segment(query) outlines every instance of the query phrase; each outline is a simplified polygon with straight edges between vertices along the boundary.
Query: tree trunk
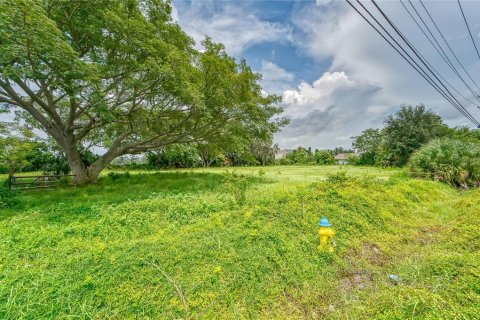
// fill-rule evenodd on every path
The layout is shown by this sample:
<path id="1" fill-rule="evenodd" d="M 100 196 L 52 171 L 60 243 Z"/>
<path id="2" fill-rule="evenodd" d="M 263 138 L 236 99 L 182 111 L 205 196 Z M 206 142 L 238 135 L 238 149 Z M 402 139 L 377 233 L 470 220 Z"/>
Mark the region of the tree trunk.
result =
<path id="1" fill-rule="evenodd" d="M 9 177 L 13 176 L 14 174 L 14 167 L 13 163 L 10 163 L 8 166 L 8 173 Z"/>
<path id="2" fill-rule="evenodd" d="M 109 151 L 100 157 L 93 163 L 87 168 L 87 174 L 90 182 L 91 181 L 92 182 L 98 179 L 99 175 L 113 160 L 119 156 L 116 151 L 109 150 Z"/>
<path id="3" fill-rule="evenodd" d="M 71 174 L 76 175 L 76 183 L 79 185 L 86 184 L 90 182 L 86 166 L 85 165 L 81 158 L 80 152 L 73 146 L 72 148 L 65 148 L 69 150 L 64 150 L 71 170 Z"/>
<path id="4" fill-rule="evenodd" d="M 93 182 L 97 180 L 102 170 L 103 170 L 109 165 L 112 160 L 116 158 L 113 154 L 108 152 L 99 158 L 93 163 L 88 167 L 84 164 L 82 160 L 79 152 L 75 150 L 68 153 L 66 151 L 67 158 L 73 175 L 76 175 L 77 182 L 79 185 L 86 184 Z"/>

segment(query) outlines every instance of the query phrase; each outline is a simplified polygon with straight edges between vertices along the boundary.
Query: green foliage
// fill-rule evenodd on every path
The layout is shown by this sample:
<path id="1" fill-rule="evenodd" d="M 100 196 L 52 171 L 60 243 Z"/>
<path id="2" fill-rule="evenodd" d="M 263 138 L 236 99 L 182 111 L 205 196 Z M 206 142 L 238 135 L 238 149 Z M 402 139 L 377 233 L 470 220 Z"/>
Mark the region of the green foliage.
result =
<path id="1" fill-rule="evenodd" d="M 334 156 L 338 154 L 341 151 L 352 151 L 342 148 L 336 148 L 332 150 L 319 150 L 317 149 L 313 152 L 311 148 L 299 147 L 289 152 L 277 162 L 283 165 L 304 165 L 308 164 L 313 165 L 313 164 L 322 165 L 330 165 L 335 164 Z"/>
<path id="2" fill-rule="evenodd" d="M 480 146 L 472 143 L 448 139 L 439 139 L 431 142 L 415 152 L 411 158 L 408 166 L 409 170 L 413 176 L 429 178 L 447 183 L 457 187 L 463 187 L 480 186 Z"/>
<path id="3" fill-rule="evenodd" d="M 478 294 L 480 250 L 479 243 L 480 218 L 477 213 L 480 202 L 480 190 L 459 191 L 439 183 L 396 176 L 390 180 L 383 179 L 397 170 L 346 166 L 347 178 L 341 181 L 325 183 L 316 181 L 339 166 L 296 166 L 288 167 L 265 167 L 266 175 L 261 179 L 256 175 L 247 191 L 248 199 L 243 206 L 237 206 L 234 197 L 224 190 L 222 168 L 135 173 L 114 182 L 106 177 L 89 186 L 44 192 L 21 193 L 18 197 L 25 205 L 24 209 L 4 210 L 0 213 L 0 319 L 112 318 L 127 319 L 143 318 L 158 319 L 305 319 L 476 319 L 480 305 Z M 327 216 L 335 233 L 335 253 L 328 258 L 318 254 L 318 218 Z M 401 282 L 396 286 L 388 278 L 389 274 L 399 275 Z M 258 172 L 258 168 L 238 168 L 239 173 Z M 279 169 L 283 172 L 276 182 L 271 180 Z M 382 180 L 365 177 L 367 170 Z"/>
<path id="4" fill-rule="evenodd" d="M 196 148 L 194 146 L 186 144 L 175 144 L 163 148 L 154 152 L 149 152 L 147 155 L 147 160 L 150 167 L 155 168 L 189 168 L 199 166 L 200 162 L 200 158 Z"/>
<path id="5" fill-rule="evenodd" d="M 480 130 L 478 129 L 471 129 L 467 127 L 456 127 L 454 128 L 449 128 L 448 132 L 445 137 L 447 137 L 454 140 L 458 140 L 466 142 L 475 143 L 475 144 L 480 145 Z"/>
<path id="6" fill-rule="evenodd" d="M 228 192 L 233 195 L 237 204 L 241 205 L 245 204 L 247 198 L 246 193 L 250 183 L 248 176 L 243 174 L 239 174 L 235 172 L 231 172 L 227 171 L 224 175 L 225 187 Z"/>
<path id="7" fill-rule="evenodd" d="M 283 110 L 276 105 L 280 98 L 273 95 L 263 96 L 259 81 L 262 77 L 250 69 L 245 61 L 238 62 L 227 54 L 223 45 L 214 43 L 209 37 L 202 42 L 203 51 L 196 51 L 193 40 L 171 18 L 172 8 L 169 0 L 121 1 L 82 1 L 80 5 L 74 1 L 3 0 L 0 5 L 0 102 L 20 110 L 17 114 L 25 121 L 49 134 L 66 156 L 73 172 L 84 183 L 95 180 L 99 174 L 113 159 L 126 154 L 138 154 L 180 143 L 222 143 L 232 140 L 244 147 L 256 139 L 266 141 L 287 121 L 278 117 Z M 91 164 L 80 160 L 84 145 L 102 146 L 107 152 Z"/>
<path id="8" fill-rule="evenodd" d="M 362 160 L 363 158 L 360 156 L 355 155 L 357 154 L 349 154 L 347 158 L 347 163 L 350 165 L 365 165 Z"/>
<path id="9" fill-rule="evenodd" d="M 17 123 L 10 123 L 0 122 L 0 168 L 3 167 L 11 174 L 27 165 L 28 165 L 27 157 L 34 147 L 34 143 L 32 140 L 32 134 L 28 128 L 24 128 Z"/>
<path id="10" fill-rule="evenodd" d="M 124 172 L 120 172 L 110 171 L 112 172 L 108 172 L 107 176 L 113 181 L 116 181 L 123 178 L 127 179 L 131 177 L 131 175 L 129 171 Z"/>
<path id="11" fill-rule="evenodd" d="M 340 184 L 346 182 L 348 179 L 347 172 L 345 171 L 341 171 L 333 173 L 327 175 L 327 177 L 326 181 L 330 183 L 336 184 Z"/>
<path id="12" fill-rule="evenodd" d="M 431 140 L 445 135 L 448 129 L 440 117 L 431 111 L 426 109 L 424 105 L 420 105 L 413 107 L 404 105 L 395 115 L 387 117 L 385 121 L 385 126 L 382 132 L 383 136 L 382 155 L 382 163 L 385 165 L 402 166 L 406 165 L 412 153 Z"/>
<path id="13" fill-rule="evenodd" d="M 313 163 L 314 159 L 314 156 L 312 152 L 311 148 L 298 147 L 287 154 L 284 158 L 284 163 L 287 164 L 308 164 Z"/>
<path id="14" fill-rule="evenodd" d="M 196 146 L 197 151 L 204 167 L 217 166 L 222 166 L 225 161 L 225 156 L 223 152 L 224 146 L 219 143 L 198 143 Z"/>
<path id="15" fill-rule="evenodd" d="M 248 163 L 249 165 L 256 164 L 265 165 L 269 165 L 274 164 L 275 160 L 275 154 L 279 149 L 278 145 L 272 145 L 272 138 L 265 139 L 267 140 L 254 139 L 248 148 L 248 151 L 254 159 L 256 163 Z"/>
<path id="16" fill-rule="evenodd" d="M 323 165 L 328 165 L 335 164 L 335 160 L 332 152 L 328 150 L 315 150 L 314 157 L 316 164 Z"/>
<path id="17" fill-rule="evenodd" d="M 15 172 L 19 172 L 38 171 L 47 174 L 54 174 L 58 175 L 63 174 L 67 174 L 71 171 L 66 157 L 62 151 L 54 144 L 38 139 L 35 140 L 27 140 L 28 144 L 28 147 L 22 155 L 23 158 L 21 162 L 17 162 L 15 168 Z M 88 150 L 80 152 L 81 160 L 86 165 L 90 165 L 98 159 L 99 156 Z M 7 168 L 4 163 L 2 167 L 0 163 L 0 172 L 8 172 Z"/>
<path id="18" fill-rule="evenodd" d="M 378 129 L 367 129 L 363 131 L 361 135 L 354 138 L 352 145 L 360 154 L 357 163 L 359 165 L 376 165 L 380 161 L 379 157 L 381 153 L 383 137 L 382 132 Z"/>
<path id="19" fill-rule="evenodd" d="M 1 183 L 0 186 L 0 209 L 14 208 L 18 207 L 20 203 L 17 197 L 17 193 L 9 190 L 9 181 L 8 179 Z"/>
<path id="20" fill-rule="evenodd" d="M 363 131 L 361 135 L 354 137 L 353 146 L 360 154 L 355 161 L 356 165 L 404 166 L 412 154 L 414 152 L 433 139 L 444 137 L 480 144 L 480 131 L 476 130 L 472 130 L 466 127 L 448 128 L 442 121 L 441 117 L 426 109 L 424 105 L 419 105 L 414 107 L 403 105 L 397 113 L 385 119 L 385 127 L 382 129 L 368 129 Z"/>
<path id="21" fill-rule="evenodd" d="M 52 143 L 40 142 L 36 142 L 33 149 L 31 151 L 27 156 L 27 158 L 29 165 L 20 171 L 40 171 L 46 174 L 67 174 L 70 170 L 67 159 L 63 153 Z"/>

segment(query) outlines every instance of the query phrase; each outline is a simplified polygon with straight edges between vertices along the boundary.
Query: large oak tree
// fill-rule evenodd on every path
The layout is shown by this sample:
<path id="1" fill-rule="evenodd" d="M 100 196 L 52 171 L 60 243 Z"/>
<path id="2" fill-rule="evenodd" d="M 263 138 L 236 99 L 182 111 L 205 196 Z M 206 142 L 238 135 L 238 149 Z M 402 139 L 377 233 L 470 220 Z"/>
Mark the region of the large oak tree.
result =
<path id="1" fill-rule="evenodd" d="M 229 136 L 246 143 L 253 138 L 270 137 L 284 122 L 276 117 L 282 110 L 274 106 L 277 96 L 264 96 L 258 83 L 260 75 L 253 73 L 244 61 L 238 63 L 226 54 L 222 45 L 213 43 L 208 37 L 203 43 L 204 49 L 200 52 L 194 49 L 194 43 L 170 17 L 171 9 L 169 1 L 149 0 L 0 0 L 0 105 L 4 108 L 15 108 L 22 119 L 38 127 L 54 139 L 66 155 L 73 174 L 82 182 L 93 181 L 112 160 L 122 155 L 141 153 L 171 144 L 192 142 L 211 143 Z M 107 151 L 97 160 L 87 167 L 81 159 L 81 152 L 93 146 L 101 147 Z"/>

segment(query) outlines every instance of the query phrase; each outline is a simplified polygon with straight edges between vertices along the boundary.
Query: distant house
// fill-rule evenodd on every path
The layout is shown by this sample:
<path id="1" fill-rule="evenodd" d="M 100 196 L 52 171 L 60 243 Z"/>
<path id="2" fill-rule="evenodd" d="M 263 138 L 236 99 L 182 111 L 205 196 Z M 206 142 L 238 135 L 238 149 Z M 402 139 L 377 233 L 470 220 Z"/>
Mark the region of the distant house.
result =
<path id="1" fill-rule="evenodd" d="M 277 151 L 275 154 L 275 159 L 278 160 L 284 158 L 287 154 L 291 152 L 291 150 L 289 149 L 284 149 Z"/>
<path id="2" fill-rule="evenodd" d="M 357 156 L 357 154 L 355 153 L 342 153 L 338 154 L 334 157 L 336 164 L 345 165 L 343 164 L 348 164 L 350 158 L 353 157 Z"/>

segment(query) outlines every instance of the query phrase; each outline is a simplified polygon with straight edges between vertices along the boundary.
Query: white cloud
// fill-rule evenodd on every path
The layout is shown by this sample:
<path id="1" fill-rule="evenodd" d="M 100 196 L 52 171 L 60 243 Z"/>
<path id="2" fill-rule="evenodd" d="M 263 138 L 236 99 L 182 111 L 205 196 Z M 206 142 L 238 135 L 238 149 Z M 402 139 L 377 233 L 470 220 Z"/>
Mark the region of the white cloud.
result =
<path id="1" fill-rule="evenodd" d="M 262 20 L 237 3 L 224 3 L 220 6 L 216 6 L 208 1 L 193 1 L 190 6 L 182 6 L 182 10 L 176 9 L 178 20 L 183 28 L 196 42 L 199 49 L 200 43 L 207 35 L 213 38 L 214 41 L 223 43 L 230 54 L 235 55 L 241 54 L 243 50 L 252 45 L 263 42 L 287 42 L 292 41 L 292 31 L 290 27 L 282 24 Z"/>
<path id="2" fill-rule="evenodd" d="M 396 112 L 402 103 L 416 105 L 422 103 L 443 117 L 449 125 L 470 125 L 472 124 L 447 102 L 422 78 L 350 8 L 343 3 L 325 1 L 316 4 L 323 6 L 322 10 L 313 10 L 313 6 L 304 8 L 293 16 L 294 23 L 304 34 L 304 38 L 297 42 L 298 47 L 318 61 L 327 58 L 331 59 L 329 71 L 311 84 L 302 82 L 296 90 L 286 90 L 283 95 L 285 114 L 292 118 L 291 124 L 276 136 L 276 141 L 282 146 L 291 148 L 301 145 L 320 147 L 349 146 L 351 137 L 370 127 L 377 128 L 383 126 L 383 119 L 389 114 Z M 453 18 L 451 3 L 443 3 L 436 6 L 431 6 L 431 13 L 436 19 L 459 57 L 479 83 L 480 65 L 474 54 L 471 42 L 465 35 L 464 25 Z M 380 3 L 400 28 L 432 64 L 454 85 L 467 95 L 466 90 L 425 39 L 421 33 L 396 3 Z M 479 119 L 479 113 L 474 106 L 470 106 L 469 111 Z M 470 13 L 480 19 L 480 10 Z"/>
<path id="3" fill-rule="evenodd" d="M 310 107 L 320 100 L 329 96 L 332 92 L 341 87 L 352 87 L 356 84 L 348 78 L 344 72 L 333 72 L 335 73 L 326 72 L 317 80 L 311 85 L 303 81 L 298 87 L 298 90 L 288 90 L 283 93 L 283 101 L 288 105 L 293 105 L 299 107 L 305 106 Z"/>
<path id="4" fill-rule="evenodd" d="M 261 84 L 264 90 L 269 93 L 281 94 L 283 91 L 293 87 L 293 82 L 295 78 L 294 74 L 289 72 L 270 61 L 262 60 L 261 67 L 258 72 L 262 74 L 262 79 Z"/>
<path id="5" fill-rule="evenodd" d="M 293 19 L 295 25 L 305 33 L 305 39 L 301 42 L 303 49 L 316 59 L 332 58 L 329 71 L 344 71 L 352 79 L 373 83 L 383 89 L 376 94 L 376 101 L 382 106 L 398 106 L 403 103 L 410 104 L 424 103 L 434 111 L 440 114 L 451 124 L 469 124 L 469 122 L 449 104 L 386 43 L 356 12 L 343 2 L 333 2 L 322 10 L 312 10 L 308 7 L 296 13 Z M 445 2 L 434 5 L 426 4 L 437 21 L 440 28 L 455 49 L 458 56 L 472 73 L 478 75 L 475 71 L 479 67 L 480 61 L 475 57 L 472 44 L 466 35 L 466 30 L 459 11 L 455 16 L 455 10 L 459 8 L 454 4 Z M 421 32 L 398 2 L 383 2 L 379 4 L 406 35 L 423 54 L 449 81 L 466 94 L 465 88 L 461 86 L 453 73 L 427 41 Z M 366 4 L 374 12 L 378 15 L 371 4 Z M 476 17 L 480 19 L 480 13 L 477 9 Z M 472 114 L 477 111 L 471 108 Z M 372 110 L 379 107 L 371 106 Z"/>
<path id="6" fill-rule="evenodd" d="M 214 40 L 224 43 L 229 53 L 238 56 L 249 46 L 264 42 L 290 43 L 302 55 L 307 55 L 320 65 L 328 64 L 315 81 L 301 81 L 302 75 L 298 70 L 288 71 L 270 61 L 263 60 L 259 72 L 263 74 L 262 86 L 266 92 L 282 94 L 285 114 L 291 118 L 291 124 L 275 137 L 280 146 L 289 148 L 301 145 L 319 147 L 350 146 L 349 137 L 369 127 L 381 127 L 385 116 L 396 111 L 401 104 L 424 104 L 440 115 L 451 125 L 468 125 L 468 121 L 462 116 L 422 78 L 354 11 L 343 1 L 321 0 L 296 7 L 290 19 L 282 23 L 275 23 L 261 20 L 242 2 L 192 1 L 178 10 L 178 19 L 183 28 L 199 43 L 206 34 L 212 36 Z M 480 60 L 475 56 L 471 41 L 467 33 L 456 3 L 448 2 L 425 3 L 460 59 L 480 84 Z M 380 5 L 399 27 L 432 64 L 454 85 L 466 95 L 466 91 L 427 41 L 398 2 L 383 1 Z M 476 35 L 480 26 L 472 22 L 480 19 L 480 11 L 474 2 L 463 5 Z M 477 108 L 470 108 L 471 113 L 480 118 Z M 371 3 L 363 2 L 375 12 Z"/>
<path id="7" fill-rule="evenodd" d="M 282 100 L 285 108 L 285 113 L 291 120 L 289 125 L 276 135 L 275 139 L 283 147 L 292 148 L 302 145 L 306 145 L 318 148 L 332 148 L 336 146 L 349 146 L 351 141 L 344 137 L 350 137 L 378 121 L 379 113 L 375 108 L 370 108 L 376 104 L 375 98 L 380 90 L 379 86 L 363 81 L 356 81 L 351 79 L 343 72 L 327 72 L 311 84 L 303 82 L 294 90 L 286 90 L 283 94 Z M 379 112 L 381 117 L 384 112 Z"/>
<path id="8" fill-rule="evenodd" d="M 323 6 L 327 6 L 333 3 L 334 0 L 316 0 L 316 5 L 321 7 Z"/>

